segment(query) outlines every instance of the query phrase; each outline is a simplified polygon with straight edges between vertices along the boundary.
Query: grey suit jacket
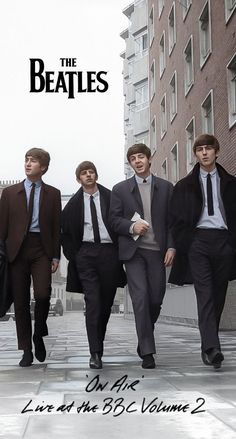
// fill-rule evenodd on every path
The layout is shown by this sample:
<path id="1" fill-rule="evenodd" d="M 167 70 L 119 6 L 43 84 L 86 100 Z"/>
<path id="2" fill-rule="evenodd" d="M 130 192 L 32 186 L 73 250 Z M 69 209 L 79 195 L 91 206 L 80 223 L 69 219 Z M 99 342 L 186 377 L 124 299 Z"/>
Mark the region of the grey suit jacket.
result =
<path id="1" fill-rule="evenodd" d="M 139 190 L 134 176 L 130 178 L 115 185 L 112 190 L 109 219 L 112 229 L 118 234 L 119 250 L 119 256 L 121 260 L 128 260 L 132 258 L 138 246 L 138 240 L 135 241 L 129 231 L 130 227 L 132 223 L 131 219 L 136 211 L 141 217 L 145 219 L 143 213 L 143 207 Z M 173 185 L 169 182 L 156 176 L 152 175 L 151 202 L 151 213 L 153 229 L 155 237 L 160 246 L 160 250 L 164 255 L 168 248 L 174 247 L 172 237 L 169 228 L 169 206 L 173 188 Z"/>

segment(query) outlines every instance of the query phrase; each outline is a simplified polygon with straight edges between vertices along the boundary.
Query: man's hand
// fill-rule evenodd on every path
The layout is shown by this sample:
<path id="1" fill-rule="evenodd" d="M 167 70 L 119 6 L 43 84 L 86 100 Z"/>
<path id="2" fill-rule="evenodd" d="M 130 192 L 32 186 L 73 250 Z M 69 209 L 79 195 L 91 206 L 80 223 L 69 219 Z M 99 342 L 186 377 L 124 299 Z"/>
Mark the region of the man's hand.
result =
<path id="1" fill-rule="evenodd" d="M 172 265 L 175 255 L 176 251 L 175 249 L 170 249 L 172 248 L 168 249 L 165 255 L 164 261 L 164 265 L 167 267 Z"/>
<path id="2" fill-rule="evenodd" d="M 56 260 L 52 260 L 51 267 L 51 272 L 54 273 L 55 273 L 58 267 L 59 263 L 60 262 Z"/>
<path id="3" fill-rule="evenodd" d="M 141 235 L 141 236 L 145 234 L 148 230 L 149 228 L 149 224 L 145 222 L 145 223 L 140 221 L 136 221 L 138 222 L 135 222 L 133 229 L 133 234 L 136 235 Z"/>

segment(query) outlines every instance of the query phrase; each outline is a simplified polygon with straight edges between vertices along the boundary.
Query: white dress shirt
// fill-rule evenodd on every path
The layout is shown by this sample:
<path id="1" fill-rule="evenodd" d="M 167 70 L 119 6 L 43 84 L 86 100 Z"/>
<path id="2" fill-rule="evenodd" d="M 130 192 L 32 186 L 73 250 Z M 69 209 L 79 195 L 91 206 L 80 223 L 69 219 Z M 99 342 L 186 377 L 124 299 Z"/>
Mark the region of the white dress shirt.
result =
<path id="1" fill-rule="evenodd" d="M 208 173 L 200 167 L 200 184 L 201 182 L 204 194 L 203 198 L 204 200 L 204 207 L 199 221 L 196 228 L 206 228 L 223 229 L 227 229 L 227 226 L 223 218 L 219 205 L 219 200 L 217 186 L 217 178 L 219 178 L 218 173 L 216 168 L 210 172 L 212 185 L 213 204 L 214 208 L 214 215 L 210 216 L 208 215 L 207 200 L 207 177 Z"/>
<path id="2" fill-rule="evenodd" d="M 85 192 L 84 193 L 84 226 L 83 241 L 86 242 L 94 242 L 94 236 L 92 224 L 90 205 L 90 199 L 91 195 Z M 100 238 L 101 238 L 101 243 L 112 243 L 112 241 L 103 221 L 102 217 L 100 201 L 100 195 L 99 191 L 97 191 L 93 194 L 92 194 L 94 201 L 97 213 L 98 222 Z"/>

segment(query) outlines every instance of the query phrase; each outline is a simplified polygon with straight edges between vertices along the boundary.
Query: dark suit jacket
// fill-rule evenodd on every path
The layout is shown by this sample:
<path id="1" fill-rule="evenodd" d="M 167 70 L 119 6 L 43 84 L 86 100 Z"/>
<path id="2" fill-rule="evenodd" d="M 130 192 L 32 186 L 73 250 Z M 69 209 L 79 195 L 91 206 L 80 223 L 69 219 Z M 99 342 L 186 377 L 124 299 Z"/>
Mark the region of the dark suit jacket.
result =
<path id="1" fill-rule="evenodd" d="M 178 285 L 182 285 L 188 283 L 192 283 L 192 279 L 188 261 L 188 252 L 193 239 L 195 229 L 201 215 L 203 206 L 203 197 L 199 177 L 199 164 L 196 164 L 191 173 L 181 180 L 175 185 L 171 202 L 171 211 L 170 222 L 176 250 L 177 250 L 168 282 Z M 229 231 L 230 243 L 236 252 L 236 178 L 226 172 L 222 165 L 216 164 L 220 180 L 220 191 L 225 213 L 227 226 Z M 235 262 L 233 268 L 230 279 L 236 279 L 236 265 Z"/>
<path id="2" fill-rule="evenodd" d="M 84 228 L 84 206 L 83 189 L 81 187 L 66 205 L 62 212 L 62 242 L 63 252 L 65 256 L 69 261 L 68 267 L 67 284 L 67 291 L 83 293 L 82 288 L 80 283 L 75 265 L 75 256 L 82 244 Z M 101 211 L 104 224 L 114 244 L 117 245 L 117 236 L 112 230 L 108 221 L 111 191 L 100 184 L 97 184 L 100 195 Z M 126 283 L 126 278 L 121 265 L 121 269 L 119 283 L 117 286 L 123 287 Z"/>
<path id="3" fill-rule="evenodd" d="M 0 317 L 3 317 L 6 313 L 10 307 L 13 302 L 13 299 L 10 284 L 10 280 L 8 274 L 8 264 L 5 250 L 5 246 L 4 242 L 0 239 Z"/>
<path id="4" fill-rule="evenodd" d="M 5 240 L 8 261 L 13 262 L 19 251 L 25 237 L 27 226 L 27 203 L 24 182 L 22 182 L 8 187 L 3 190 L 0 202 L 0 239 Z M 42 182 L 40 197 L 39 216 L 39 224 L 43 248 L 49 259 L 56 258 L 60 259 L 60 224 L 61 200 L 60 191 L 57 189 Z"/>
<path id="5" fill-rule="evenodd" d="M 119 235 L 119 255 L 121 260 L 129 260 L 134 254 L 138 246 L 138 240 L 135 241 L 130 234 L 129 230 L 132 223 L 131 219 L 136 211 L 144 219 L 142 202 L 135 176 L 131 177 L 131 178 L 121 182 L 114 186 L 112 191 L 110 213 L 110 220 L 112 229 Z M 151 210 L 152 224 L 155 237 L 160 246 L 160 250 L 164 255 L 168 248 L 174 247 L 172 237 L 168 227 L 169 205 L 173 188 L 172 184 L 169 182 L 156 176 L 152 175 L 151 200 Z"/>

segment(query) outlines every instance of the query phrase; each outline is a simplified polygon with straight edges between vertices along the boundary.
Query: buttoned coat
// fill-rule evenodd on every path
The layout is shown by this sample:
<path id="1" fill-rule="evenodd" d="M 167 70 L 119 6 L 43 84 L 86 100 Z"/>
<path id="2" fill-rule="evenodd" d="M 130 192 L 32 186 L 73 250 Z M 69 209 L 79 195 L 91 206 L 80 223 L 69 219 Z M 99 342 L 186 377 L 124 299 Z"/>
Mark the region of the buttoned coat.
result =
<path id="1" fill-rule="evenodd" d="M 130 227 L 133 223 L 132 219 L 136 211 L 144 220 L 143 206 L 135 175 L 131 178 L 121 182 L 114 186 L 112 191 L 110 213 L 110 221 L 112 229 L 118 234 L 119 248 L 119 258 L 124 261 L 131 259 L 135 252 L 138 246 L 138 240 L 135 241 L 130 233 Z M 159 245 L 163 256 L 168 248 L 173 248 L 173 242 L 170 230 L 168 224 L 170 201 L 173 189 L 173 185 L 169 182 L 161 178 L 152 175 L 151 192 L 151 213 L 152 225 L 155 238 Z"/>
<path id="2" fill-rule="evenodd" d="M 196 227 L 202 213 L 203 207 L 203 195 L 201 187 L 199 174 L 200 170 L 198 162 L 189 174 L 175 185 L 171 202 L 171 210 L 170 223 L 176 250 L 177 250 L 168 282 L 178 285 L 192 283 L 192 279 L 188 261 L 188 252 L 191 245 Z M 227 173 L 225 169 L 220 165 L 216 163 L 218 174 L 220 178 L 220 183 L 219 187 L 221 198 L 223 203 L 225 218 L 229 232 L 229 243 L 236 252 L 236 177 Z M 230 280 L 236 279 L 236 261 L 234 261 L 233 267 L 231 273 Z"/>
<path id="3" fill-rule="evenodd" d="M 5 242 L 8 261 L 13 262 L 18 254 L 27 232 L 28 216 L 26 194 L 23 181 L 14 185 L 8 187 L 3 190 L 0 202 L 0 238 Z M 60 226 L 61 200 L 60 191 L 53 187 L 42 182 L 39 205 L 39 223 L 42 245 L 46 254 L 49 259 L 56 258 L 60 259 Z"/>

